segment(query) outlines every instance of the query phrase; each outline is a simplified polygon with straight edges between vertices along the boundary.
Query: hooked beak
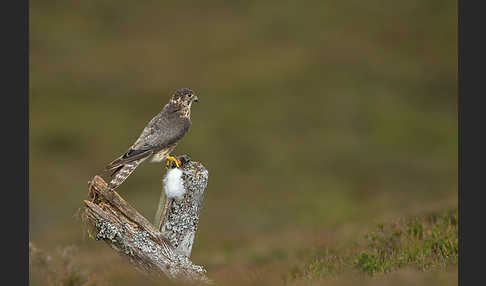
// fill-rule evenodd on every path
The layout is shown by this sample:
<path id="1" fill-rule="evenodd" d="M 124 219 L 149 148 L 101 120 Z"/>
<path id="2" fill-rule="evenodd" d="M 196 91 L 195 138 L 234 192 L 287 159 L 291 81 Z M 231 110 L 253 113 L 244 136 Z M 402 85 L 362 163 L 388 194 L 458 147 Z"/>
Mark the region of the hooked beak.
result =
<path id="1" fill-rule="evenodd" d="M 194 96 L 193 102 L 194 100 L 194 102 L 198 102 L 199 100 L 197 96 Z"/>

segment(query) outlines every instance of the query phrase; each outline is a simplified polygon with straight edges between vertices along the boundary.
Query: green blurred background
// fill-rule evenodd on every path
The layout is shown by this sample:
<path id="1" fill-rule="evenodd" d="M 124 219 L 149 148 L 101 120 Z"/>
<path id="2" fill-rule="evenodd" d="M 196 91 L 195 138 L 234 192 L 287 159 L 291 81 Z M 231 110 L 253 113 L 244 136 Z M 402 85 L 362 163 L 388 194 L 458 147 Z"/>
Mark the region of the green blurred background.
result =
<path id="1" fill-rule="evenodd" d="M 79 248 L 78 258 L 83 268 L 104 278 L 106 285 L 153 285 L 104 244 L 88 238 L 76 213 L 87 196 L 87 182 L 96 174 L 107 176 L 101 171 L 106 164 L 125 151 L 137 138 L 145 125 L 168 101 L 174 90 L 185 86 L 195 90 L 201 101 L 193 106 L 191 128 L 173 154 L 187 154 L 207 167 L 210 175 L 207 193 L 192 256 L 194 263 L 206 266 L 212 278 L 232 284 L 276 284 L 317 245 L 335 244 L 355 238 L 378 221 L 457 205 L 457 60 L 456 1 L 421 0 L 399 1 L 123 1 L 93 0 L 74 1 L 30 0 L 30 194 L 30 240 L 45 251 L 54 251 L 58 246 L 75 245 Z M 146 162 L 117 190 L 147 218 L 152 219 L 157 207 L 164 167 Z M 32 286 L 42 283 L 33 279 Z"/>

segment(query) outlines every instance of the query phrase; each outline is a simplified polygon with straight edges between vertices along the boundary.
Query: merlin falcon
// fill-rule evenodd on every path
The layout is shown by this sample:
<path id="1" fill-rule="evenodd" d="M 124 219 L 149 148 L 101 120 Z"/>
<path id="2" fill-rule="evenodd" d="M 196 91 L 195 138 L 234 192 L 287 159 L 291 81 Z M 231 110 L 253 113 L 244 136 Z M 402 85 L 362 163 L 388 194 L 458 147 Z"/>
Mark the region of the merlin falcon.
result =
<path id="1" fill-rule="evenodd" d="M 191 106 L 193 102 L 197 102 L 198 98 L 192 90 L 185 88 L 181 88 L 174 92 L 168 104 L 163 107 L 162 111 L 158 114 L 148 123 L 135 143 L 129 148 L 127 152 L 110 163 L 106 166 L 105 170 L 113 170 L 112 177 L 108 187 L 113 190 L 122 184 L 133 171 L 145 160 L 153 155 L 152 162 L 160 162 L 166 160 L 168 166 L 172 160 L 179 168 L 181 163 L 174 157 L 170 156 L 177 144 L 187 132 L 191 124 Z"/>

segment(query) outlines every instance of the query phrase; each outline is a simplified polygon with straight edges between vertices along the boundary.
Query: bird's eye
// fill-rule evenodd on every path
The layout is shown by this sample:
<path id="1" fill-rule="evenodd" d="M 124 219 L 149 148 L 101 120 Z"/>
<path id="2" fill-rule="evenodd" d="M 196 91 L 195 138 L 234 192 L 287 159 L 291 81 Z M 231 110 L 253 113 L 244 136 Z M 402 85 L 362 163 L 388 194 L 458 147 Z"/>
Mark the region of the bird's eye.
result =
<path id="1" fill-rule="evenodd" d="M 193 95 L 194 94 L 189 94 L 188 97 L 192 97 Z"/>

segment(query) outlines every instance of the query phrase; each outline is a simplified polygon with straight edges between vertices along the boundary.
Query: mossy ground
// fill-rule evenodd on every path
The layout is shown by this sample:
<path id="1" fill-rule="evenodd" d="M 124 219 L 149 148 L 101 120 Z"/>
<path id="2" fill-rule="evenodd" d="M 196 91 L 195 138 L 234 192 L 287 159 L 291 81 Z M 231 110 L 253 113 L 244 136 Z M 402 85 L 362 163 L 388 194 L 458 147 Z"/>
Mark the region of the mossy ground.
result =
<path id="1" fill-rule="evenodd" d="M 354 272 L 372 276 L 383 275 L 402 268 L 414 269 L 420 271 L 444 270 L 458 264 L 458 217 L 457 208 L 452 208 L 447 210 L 418 217 L 401 218 L 391 222 L 377 224 L 375 230 L 365 234 L 360 241 L 355 241 L 351 244 L 343 246 L 339 249 L 327 247 L 315 253 L 313 258 L 303 266 L 294 268 L 290 276 L 294 279 L 313 279 L 327 277 L 334 277 Z"/>
<path id="2" fill-rule="evenodd" d="M 325 281 L 340 281 L 344 283 L 351 283 L 350 278 L 372 281 L 379 281 L 388 275 L 405 271 L 432 272 L 443 271 L 449 274 L 458 262 L 458 217 L 457 208 L 451 208 L 441 212 L 424 215 L 419 217 L 401 218 L 391 222 L 378 223 L 373 231 L 369 232 L 359 239 L 335 248 L 329 245 L 319 250 L 313 251 L 312 258 L 301 266 L 295 266 L 287 273 L 281 273 L 281 283 L 288 285 L 299 285 L 303 282 L 310 284 L 319 283 Z M 81 270 L 74 256 L 76 249 L 72 247 L 67 247 L 59 249 L 54 259 L 32 246 L 30 258 L 37 279 L 42 279 L 48 285 L 78 286 L 91 285 L 102 285 L 98 277 Z M 254 257 L 255 263 L 262 265 L 286 259 L 287 253 L 281 249 L 272 249 L 267 257 Z M 257 278 L 254 282 L 259 283 Z"/>

